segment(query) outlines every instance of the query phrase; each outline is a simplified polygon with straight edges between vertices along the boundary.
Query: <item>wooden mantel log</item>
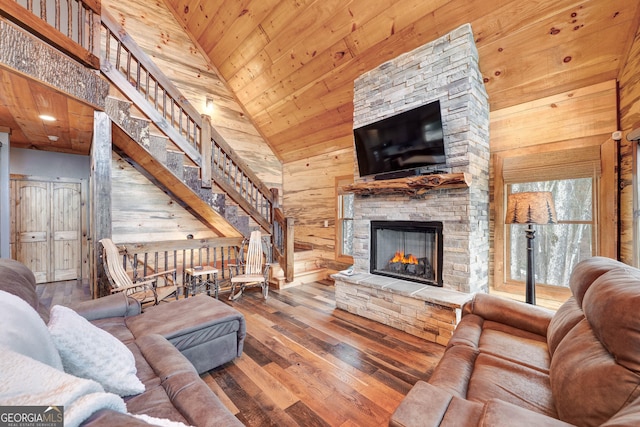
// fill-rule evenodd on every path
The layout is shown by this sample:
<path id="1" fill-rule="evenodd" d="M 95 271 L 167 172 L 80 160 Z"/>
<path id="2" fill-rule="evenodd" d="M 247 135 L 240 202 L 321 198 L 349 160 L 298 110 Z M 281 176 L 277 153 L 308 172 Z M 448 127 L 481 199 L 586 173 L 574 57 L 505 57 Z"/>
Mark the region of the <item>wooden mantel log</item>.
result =
<path id="1" fill-rule="evenodd" d="M 448 174 L 436 174 L 417 176 L 387 180 L 360 182 L 343 187 L 343 191 L 350 192 L 359 195 L 400 194 L 404 194 L 412 196 L 418 196 L 432 189 L 453 188 L 462 188 L 470 186 L 472 179 L 470 173 L 450 173 Z"/>

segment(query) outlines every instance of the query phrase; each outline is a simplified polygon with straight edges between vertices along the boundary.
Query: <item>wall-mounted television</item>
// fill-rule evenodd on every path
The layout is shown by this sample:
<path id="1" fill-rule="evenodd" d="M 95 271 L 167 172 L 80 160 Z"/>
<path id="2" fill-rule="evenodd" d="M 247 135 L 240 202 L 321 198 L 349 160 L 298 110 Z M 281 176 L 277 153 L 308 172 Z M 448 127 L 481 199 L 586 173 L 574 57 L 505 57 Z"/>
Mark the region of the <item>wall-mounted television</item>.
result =
<path id="1" fill-rule="evenodd" d="M 428 166 L 439 165 L 446 166 L 446 159 L 440 105 L 439 100 L 427 104 L 361 127 L 354 130 L 355 148 L 360 176 L 378 175 L 381 179 L 395 172 L 406 171 L 406 175 L 410 175 L 411 171 Z"/>

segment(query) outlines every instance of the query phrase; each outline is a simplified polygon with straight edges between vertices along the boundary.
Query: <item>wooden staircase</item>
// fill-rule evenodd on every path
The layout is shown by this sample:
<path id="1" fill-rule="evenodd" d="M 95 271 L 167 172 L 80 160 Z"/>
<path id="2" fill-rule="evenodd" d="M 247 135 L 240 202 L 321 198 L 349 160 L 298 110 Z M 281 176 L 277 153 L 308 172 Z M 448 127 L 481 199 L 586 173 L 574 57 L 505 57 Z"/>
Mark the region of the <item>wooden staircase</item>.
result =
<path id="1" fill-rule="evenodd" d="M 330 272 L 327 268 L 321 267 L 318 264 L 319 255 L 312 249 L 308 248 L 296 247 L 294 255 L 294 279 L 290 282 L 286 282 L 282 270 L 277 265 L 274 269 L 270 283 L 276 289 L 283 289 L 326 279 Z"/>
<path id="2" fill-rule="evenodd" d="M 114 123 L 112 131 L 114 147 L 124 158 L 143 174 L 184 206 L 188 210 L 215 231 L 224 236 L 248 235 L 250 231 L 250 218 L 226 197 L 225 193 L 214 186 L 204 187 L 200 177 L 200 168 L 189 161 L 186 155 L 174 146 L 169 139 L 158 131 L 154 132 L 152 124 L 150 120 L 132 115 L 132 103 L 110 95 L 106 101 L 105 110 Z"/>
<path id="3" fill-rule="evenodd" d="M 270 235 L 275 260 L 282 264 L 288 281 L 293 280 L 293 221 L 285 216 L 277 204 L 278 194 L 266 186 L 234 151 L 212 125 L 209 117 L 198 112 L 108 12 L 102 11 L 103 44 L 101 70 L 127 101 L 111 98 L 107 102 L 106 110 L 113 123 L 113 145 L 131 165 L 162 189 L 185 208 L 219 234 L 228 237 L 246 236 L 254 229 L 261 228 L 264 235 Z M 141 119 L 134 117 L 131 111 L 133 105 L 140 113 Z M 150 135 L 151 130 L 157 130 L 157 134 Z"/>

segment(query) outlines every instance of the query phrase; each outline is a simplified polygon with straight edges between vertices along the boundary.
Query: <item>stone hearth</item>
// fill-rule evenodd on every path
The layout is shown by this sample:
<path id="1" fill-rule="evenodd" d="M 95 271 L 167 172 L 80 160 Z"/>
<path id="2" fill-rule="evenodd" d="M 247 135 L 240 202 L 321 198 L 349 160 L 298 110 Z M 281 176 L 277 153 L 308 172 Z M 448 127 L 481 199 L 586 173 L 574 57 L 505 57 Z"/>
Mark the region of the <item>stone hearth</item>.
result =
<path id="1" fill-rule="evenodd" d="M 341 274 L 334 275 L 336 282 L 336 301 L 339 308 L 373 319 L 429 340 L 445 344 L 460 318 L 460 307 L 476 292 L 486 292 L 488 287 L 489 225 L 489 103 L 478 64 L 478 55 L 470 25 L 466 24 L 444 36 L 382 65 L 358 78 L 354 87 L 354 129 L 436 100 L 441 104 L 447 166 L 444 172 L 469 174 L 472 180 L 467 188 L 434 189 L 416 197 L 393 194 L 368 196 L 356 195 L 354 203 L 354 273 L 351 277 Z M 374 220 L 395 221 L 443 221 L 443 287 L 440 288 L 369 274 L 370 223 Z M 356 173 L 356 182 L 366 181 Z"/>

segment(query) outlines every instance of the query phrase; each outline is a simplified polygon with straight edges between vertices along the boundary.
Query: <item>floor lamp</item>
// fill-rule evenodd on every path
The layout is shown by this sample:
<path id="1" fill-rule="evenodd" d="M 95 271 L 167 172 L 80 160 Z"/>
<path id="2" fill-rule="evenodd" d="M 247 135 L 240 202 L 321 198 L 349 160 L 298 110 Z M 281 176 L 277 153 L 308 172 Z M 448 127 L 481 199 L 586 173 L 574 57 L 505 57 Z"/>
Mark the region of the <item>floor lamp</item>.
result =
<path id="1" fill-rule="evenodd" d="M 513 193 L 508 196 L 507 210 L 505 219 L 505 223 L 510 224 L 527 224 L 526 236 L 527 240 L 527 267 L 526 290 L 526 303 L 531 304 L 535 304 L 535 263 L 533 246 L 535 234 L 532 224 L 553 224 L 557 222 L 555 208 L 551 192 L 521 192 L 519 193 Z"/>

